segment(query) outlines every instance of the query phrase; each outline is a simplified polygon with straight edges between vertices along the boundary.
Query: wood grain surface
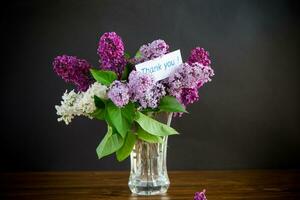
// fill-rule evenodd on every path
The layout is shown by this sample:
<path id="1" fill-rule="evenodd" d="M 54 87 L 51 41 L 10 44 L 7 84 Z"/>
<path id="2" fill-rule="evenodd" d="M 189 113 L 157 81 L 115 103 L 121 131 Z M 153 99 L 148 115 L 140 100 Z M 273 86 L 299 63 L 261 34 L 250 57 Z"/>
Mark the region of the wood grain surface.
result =
<path id="1" fill-rule="evenodd" d="M 90 200 L 120 200 L 125 199 L 134 200 L 145 199 L 178 200 L 180 199 L 193 200 L 194 193 L 205 188 L 207 191 L 207 196 L 208 200 L 236 199 L 261 200 L 290 200 L 300 200 L 300 170 L 238 170 L 234 171 L 175 171 L 169 172 L 171 183 L 168 193 L 162 196 L 152 196 L 148 197 L 131 195 L 127 185 L 128 177 L 128 172 L 46 172 L 2 173 L 0 179 L 1 194 L 0 199 L 29 199 L 33 200 L 52 199 L 75 200 L 79 199 Z"/>

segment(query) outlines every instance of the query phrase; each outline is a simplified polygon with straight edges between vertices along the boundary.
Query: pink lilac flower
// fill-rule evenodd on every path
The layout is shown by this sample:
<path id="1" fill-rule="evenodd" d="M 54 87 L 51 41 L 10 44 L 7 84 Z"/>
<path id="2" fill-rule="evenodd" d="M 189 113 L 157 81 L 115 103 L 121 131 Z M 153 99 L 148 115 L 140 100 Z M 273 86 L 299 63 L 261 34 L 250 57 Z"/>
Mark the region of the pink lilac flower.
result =
<path id="1" fill-rule="evenodd" d="M 70 82 L 76 85 L 78 91 L 85 91 L 90 87 L 88 86 L 92 83 L 89 70 L 91 67 L 89 63 L 85 60 L 84 59 L 80 59 L 74 56 L 62 55 L 63 56 L 58 56 L 54 59 L 53 64 L 53 68 L 54 70 L 61 78 L 67 82 Z"/>
<path id="2" fill-rule="evenodd" d="M 142 106 L 140 107 L 145 108 L 149 107 L 152 108 L 156 108 L 162 96 L 166 95 L 165 87 L 160 83 L 156 83 L 151 75 L 146 74 L 133 70 L 130 74 L 128 80 L 128 84 L 132 102 L 137 102 Z"/>
<path id="3" fill-rule="evenodd" d="M 199 96 L 197 88 L 183 88 L 180 93 L 180 100 L 183 105 L 186 105 L 191 104 L 199 100 Z"/>
<path id="4" fill-rule="evenodd" d="M 114 32 L 106 32 L 101 36 L 98 47 L 97 52 L 100 58 L 99 60 L 100 64 L 100 68 L 104 70 L 110 70 L 116 72 L 120 78 L 126 64 L 126 60 L 124 56 L 124 45 L 120 36 L 119 36 Z"/>
<path id="5" fill-rule="evenodd" d="M 197 47 L 193 49 L 192 48 L 190 55 L 188 59 L 188 63 L 191 64 L 197 62 L 205 66 L 209 66 L 211 63 L 211 61 L 209 57 L 209 52 L 204 50 L 204 48 Z"/>
<path id="6" fill-rule="evenodd" d="M 207 200 L 206 196 L 205 195 L 206 190 L 205 189 L 201 192 L 196 192 L 194 196 L 194 200 Z"/>
<path id="7" fill-rule="evenodd" d="M 196 102 L 199 99 L 198 90 L 201 87 L 206 83 L 212 80 L 211 79 L 211 78 L 214 74 L 214 72 L 210 66 L 205 66 L 197 62 L 196 63 L 188 64 L 189 63 L 184 63 L 177 69 L 175 71 L 169 78 L 168 81 L 168 91 L 171 95 L 176 97 L 178 101 L 184 105 L 185 106 L 192 103 Z"/>
<path id="8" fill-rule="evenodd" d="M 145 45 L 142 45 L 139 50 L 141 55 L 140 58 L 136 58 L 136 63 L 145 62 L 143 61 L 151 60 L 155 58 L 159 57 L 169 52 L 169 45 L 163 40 L 159 39 Z"/>
<path id="9" fill-rule="evenodd" d="M 124 105 L 128 104 L 130 96 L 129 95 L 129 87 L 127 86 L 128 85 L 117 80 L 111 84 L 111 85 L 109 90 L 107 94 L 109 99 L 111 99 L 114 104 L 119 107 L 123 107 Z"/>
<path id="10" fill-rule="evenodd" d="M 195 67 L 186 63 L 184 63 L 180 65 L 169 78 L 169 82 L 170 88 L 176 92 L 182 88 L 197 87 L 199 80 L 200 75 L 201 77 L 201 70 L 199 67 Z"/>
<path id="11" fill-rule="evenodd" d="M 200 88 L 201 87 L 206 83 L 211 81 L 211 77 L 215 76 L 214 75 L 214 71 L 210 66 L 206 66 L 201 64 L 197 62 L 192 64 L 192 67 L 199 69 L 200 69 L 200 72 L 197 83 L 197 88 Z"/>

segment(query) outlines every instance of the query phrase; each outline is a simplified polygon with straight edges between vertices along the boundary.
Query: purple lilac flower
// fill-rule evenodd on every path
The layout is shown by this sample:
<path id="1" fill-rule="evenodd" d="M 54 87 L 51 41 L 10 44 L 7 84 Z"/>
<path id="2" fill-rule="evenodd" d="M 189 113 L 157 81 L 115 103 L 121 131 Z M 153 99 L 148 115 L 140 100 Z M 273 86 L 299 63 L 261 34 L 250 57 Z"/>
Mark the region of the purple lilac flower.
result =
<path id="1" fill-rule="evenodd" d="M 207 200 L 206 196 L 205 195 L 206 190 L 205 189 L 201 192 L 196 192 L 194 196 L 194 200 Z"/>
<path id="2" fill-rule="evenodd" d="M 195 67 L 186 63 L 184 63 L 180 65 L 169 78 L 169 82 L 170 88 L 176 92 L 181 89 L 184 88 L 192 88 L 197 87 L 199 80 L 200 75 L 201 77 L 201 70 L 199 67 Z"/>
<path id="3" fill-rule="evenodd" d="M 193 103 L 199 99 L 198 90 L 201 87 L 207 82 L 211 81 L 211 77 L 215 74 L 210 66 L 205 66 L 197 62 L 196 63 L 188 64 L 189 63 L 184 63 L 177 69 L 175 71 L 169 78 L 168 81 L 168 91 L 171 95 L 176 97 L 179 102 L 186 106 L 187 105 Z"/>
<path id="4" fill-rule="evenodd" d="M 187 64 L 189 63 L 182 63 L 180 67 L 176 69 L 174 73 L 168 78 L 169 93 L 174 96 L 180 101 L 181 99 L 181 93 L 183 88 L 197 88 L 198 84 L 200 86 L 199 79 L 201 75 L 201 69 L 198 67 L 192 67 L 194 66 Z"/>
<path id="5" fill-rule="evenodd" d="M 100 58 L 99 63 L 100 61 L 100 68 L 104 70 L 110 70 L 116 72 L 120 78 L 126 64 L 126 60 L 124 56 L 124 45 L 120 36 L 119 36 L 114 32 L 106 32 L 101 36 L 98 47 L 97 52 Z"/>
<path id="6" fill-rule="evenodd" d="M 148 91 L 152 88 L 154 84 L 154 80 L 152 76 L 147 74 L 146 74 L 133 70 L 130 74 L 128 78 L 128 84 L 133 101 L 137 101 L 143 97 L 147 91 Z"/>
<path id="7" fill-rule="evenodd" d="M 200 88 L 201 87 L 206 83 L 211 81 L 211 77 L 215 76 L 214 75 L 214 71 L 210 66 L 206 66 L 201 64 L 197 62 L 192 64 L 192 67 L 199 69 L 200 71 L 198 78 L 197 84 L 197 88 Z"/>
<path id="8" fill-rule="evenodd" d="M 183 88 L 180 93 L 180 100 L 183 105 L 186 105 L 191 104 L 199 100 L 199 96 L 197 88 Z"/>
<path id="9" fill-rule="evenodd" d="M 161 98 L 162 97 L 166 94 L 165 87 L 160 83 L 156 83 L 151 75 L 146 74 L 133 70 L 130 74 L 128 80 L 128 84 L 132 101 L 137 102 L 141 105 L 142 108 L 146 108 L 148 107 L 152 108 L 156 108 Z"/>
<path id="10" fill-rule="evenodd" d="M 151 60 L 155 58 L 159 57 L 169 52 L 169 45 L 163 40 L 159 39 L 145 45 L 142 45 L 139 50 L 141 54 L 141 57 L 136 59 L 136 63 L 145 62 L 143 61 Z"/>
<path id="11" fill-rule="evenodd" d="M 129 95 L 129 87 L 127 86 L 128 85 L 117 80 L 111 84 L 111 85 L 109 90 L 107 94 L 109 99 L 111 99 L 114 104 L 119 107 L 123 107 L 124 105 L 128 104 L 130 96 Z"/>
<path id="12" fill-rule="evenodd" d="M 89 70 L 91 67 L 89 63 L 85 60 L 84 59 L 80 59 L 74 56 L 62 55 L 63 56 L 58 56 L 54 59 L 53 64 L 53 68 L 56 73 L 64 80 L 67 82 L 70 82 L 76 85 L 78 91 L 86 91 L 91 83 L 92 83 Z"/>
<path id="13" fill-rule="evenodd" d="M 209 57 L 209 52 L 204 50 L 204 48 L 197 47 L 193 49 L 192 48 L 190 55 L 188 59 L 188 63 L 191 64 L 197 62 L 205 66 L 209 66 L 211 63 L 211 61 Z"/>
<path id="14" fill-rule="evenodd" d="M 164 88 L 163 84 L 157 82 L 151 89 L 144 94 L 144 96 L 139 99 L 139 104 L 140 102 L 141 107 L 145 108 L 149 107 L 152 108 L 156 108 L 158 105 L 161 98 L 166 95 L 165 86 Z"/>

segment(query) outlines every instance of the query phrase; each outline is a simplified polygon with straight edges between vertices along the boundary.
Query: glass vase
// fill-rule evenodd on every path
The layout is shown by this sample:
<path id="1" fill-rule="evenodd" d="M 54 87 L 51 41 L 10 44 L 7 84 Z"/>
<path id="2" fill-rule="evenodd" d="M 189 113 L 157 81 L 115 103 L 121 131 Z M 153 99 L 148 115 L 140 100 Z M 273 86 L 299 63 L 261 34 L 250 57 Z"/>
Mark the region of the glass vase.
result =
<path id="1" fill-rule="evenodd" d="M 166 162 L 167 156 L 167 144 L 168 138 L 169 137 L 165 136 L 162 143 L 149 143 L 138 139 L 130 156 L 131 164 L 131 168 L 129 180 L 128 184 L 130 189 L 133 194 L 142 195 L 157 195 L 161 194 L 166 193 L 170 184 L 169 178 L 168 178 Z M 157 120 L 170 126 L 172 118 L 172 113 L 161 113 L 154 117 Z"/>

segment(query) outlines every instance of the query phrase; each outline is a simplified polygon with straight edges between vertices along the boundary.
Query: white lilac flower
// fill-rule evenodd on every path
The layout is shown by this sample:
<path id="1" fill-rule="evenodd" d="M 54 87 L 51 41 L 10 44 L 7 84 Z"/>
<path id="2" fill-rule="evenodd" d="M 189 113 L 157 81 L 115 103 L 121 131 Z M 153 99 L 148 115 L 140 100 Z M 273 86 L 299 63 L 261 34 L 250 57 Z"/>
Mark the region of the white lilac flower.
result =
<path id="1" fill-rule="evenodd" d="M 82 115 L 85 115 L 90 117 L 89 114 L 93 113 L 96 109 L 96 107 L 94 101 L 94 96 L 96 96 L 102 99 L 107 99 L 107 93 L 106 95 L 107 87 L 97 82 L 95 82 L 95 83 L 91 85 L 87 91 L 82 93 L 83 95 L 79 102 L 78 100 L 78 105 L 77 105 L 82 112 Z"/>
<path id="2" fill-rule="evenodd" d="M 99 98 L 106 99 L 107 97 L 106 93 L 107 89 L 107 87 L 99 83 L 95 82 L 96 83 L 92 84 L 86 92 L 79 92 L 77 93 L 73 90 L 68 93 L 67 90 L 62 97 L 61 105 L 60 106 L 56 105 L 55 107 L 57 111 L 57 115 L 62 116 L 58 118 L 58 121 L 63 121 L 67 124 L 69 124 L 75 116 L 82 116 L 80 115 L 87 116 L 91 118 L 92 118 L 90 114 L 94 112 L 96 108 L 94 101 L 94 96 L 98 96 Z"/>
<path id="3" fill-rule="evenodd" d="M 78 100 L 80 100 L 82 95 L 81 93 L 77 93 L 73 90 L 68 93 L 67 91 L 63 94 L 61 104 L 60 106 L 56 105 L 55 107 L 57 111 L 57 115 L 62 116 L 58 118 L 58 121 L 63 121 L 67 124 L 69 124 L 75 116 L 79 114 L 80 112 L 77 108 Z"/>

